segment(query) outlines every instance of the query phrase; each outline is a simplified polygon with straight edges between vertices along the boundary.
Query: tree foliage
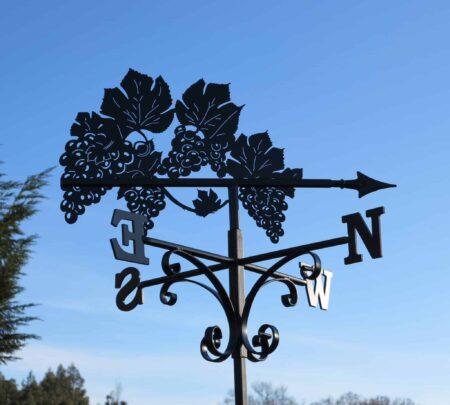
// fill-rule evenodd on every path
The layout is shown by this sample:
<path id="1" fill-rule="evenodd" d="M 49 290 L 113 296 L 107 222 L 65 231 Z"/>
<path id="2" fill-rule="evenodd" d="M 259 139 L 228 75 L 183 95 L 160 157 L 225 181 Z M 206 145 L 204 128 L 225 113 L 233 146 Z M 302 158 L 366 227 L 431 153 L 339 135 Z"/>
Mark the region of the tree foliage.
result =
<path id="1" fill-rule="evenodd" d="M 298 405 L 298 402 L 294 398 L 287 395 L 287 391 L 286 387 L 282 386 L 275 388 L 272 387 L 272 384 L 265 382 L 261 382 L 253 384 L 253 390 L 255 394 L 249 396 L 249 405 Z"/>
<path id="2" fill-rule="evenodd" d="M 111 393 L 106 396 L 106 400 L 105 405 L 127 405 L 127 402 L 122 400 L 121 399 L 122 387 L 120 383 L 117 383 L 115 388 Z"/>
<path id="3" fill-rule="evenodd" d="M 386 396 L 377 396 L 373 398 L 364 398 L 352 392 L 349 392 L 342 395 L 336 399 L 330 397 L 313 403 L 310 405 L 416 405 L 416 403 L 410 399 L 392 399 Z"/>
<path id="4" fill-rule="evenodd" d="M 28 177 L 24 183 L 6 180 L 4 174 L 0 173 L 0 364 L 4 364 L 17 358 L 14 354 L 25 345 L 28 340 L 38 337 L 36 335 L 22 332 L 20 328 L 37 318 L 27 315 L 27 310 L 34 304 L 22 304 L 17 300 L 17 296 L 24 289 L 19 284 L 19 279 L 23 274 L 22 269 L 29 259 L 31 246 L 36 239 L 36 235 L 25 235 L 22 229 L 23 222 L 35 214 L 38 203 L 43 197 L 40 191 L 47 181 L 49 169 L 37 175 Z"/>
<path id="5" fill-rule="evenodd" d="M 299 402 L 295 399 L 287 394 L 287 388 L 282 386 L 275 388 L 270 383 L 264 382 L 258 382 L 252 385 L 253 393 L 249 396 L 248 405 L 299 405 Z M 312 403 L 309 405 L 418 405 L 410 399 L 392 399 L 386 396 L 377 396 L 373 398 L 366 398 L 351 392 L 347 392 L 336 399 L 329 397 Z M 230 391 L 222 404 L 226 405 L 233 405 L 235 404 L 233 391 Z M 301 403 L 305 405 L 305 401 Z"/>
<path id="6" fill-rule="evenodd" d="M 286 387 L 282 386 L 274 388 L 271 383 L 265 382 L 255 382 L 252 386 L 254 393 L 249 396 L 248 401 L 249 405 L 299 405 L 299 403 L 292 397 L 288 395 Z M 224 402 L 224 405 L 234 405 L 234 393 L 230 391 Z"/>
<path id="7" fill-rule="evenodd" d="M 50 368 L 47 372 L 39 384 L 31 372 L 22 383 L 20 388 L 13 379 L 7 380 L 0 372 L 0 396 L 2 405 L 89 405 L 89 399 L 84 388 L 84 380 L 77 369 L 73 364 L 66 368 L 61 365 L 59 365 L 54 373 Z"/>

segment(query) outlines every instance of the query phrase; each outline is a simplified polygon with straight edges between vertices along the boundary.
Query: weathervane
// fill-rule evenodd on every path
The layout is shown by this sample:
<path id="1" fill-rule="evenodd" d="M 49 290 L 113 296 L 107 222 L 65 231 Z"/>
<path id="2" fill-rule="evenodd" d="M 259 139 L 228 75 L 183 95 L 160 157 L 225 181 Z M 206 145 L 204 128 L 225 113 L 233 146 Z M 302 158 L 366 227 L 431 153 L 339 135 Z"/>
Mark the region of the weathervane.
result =
<path id="1" fill-rule="evenodd" d="M 113 210 L 112 225 L 122 227 L 122 240 L 112 239 L 111 244 L 116 259 L 148 266 L 149 260 L 145 254 L 145 244 L 165 250 L 161 264 L 164 275 L 150 280 L 141 280 L 139 270 L 129 266 L 115 276 L 116 304 L 121 311 L 129 311 L 143 303 L 143 288 L 161 285 L 160 300 L 164 305 L 175 305 L 178 296 L 170 290 L 175 283 L 186 282 L 196 284 L 211 293 L 221 305 L 228 321 L 229 333 L 228 343 L 223 344 L 223 334 L 219 326 L 208 326 L 200 343 L 201 354 L 207 361 L 220 362 L 232 356 L 234 363 L 235 405 L 247 405 L 246 369 L 245 358 L 255 362 L 264 360 L 278 347 L 279 335 L 276 326 L 265 324 L 260 326 L 256 335 L 250 338 L 247 329 L 248 318 L 257 293 L 270 282 L 282 282 L 289 290 L 280 298 L 285 307 L 295 306 L 298 300 L 297 286 L 304 287 L 310 306 L 328 309 L 332 273 L 323 269 L 317 250 L 347 244 L 349 253 L 344 262 L 350 264 L 363 261 L 356 244 L 358 235 L 373 259 L 381 257 L 380 217 L 384 212 L 383 206 L 369 210 L 364 214 L 370 221 L 370 229 L 361 215 L 356 213 L 341 217 L 347 228 L 346 236 L 247 257 L 243 255 L 243 237 L 239 225 L 239 202 L 274 244 L 285 234 L 282 227 L 288 205 L 285 197 L 294 198 L 295 188 L 345 188 L 357 190 L 360 196 L 394 185 L 378 181 L 358 172 L 355 180 L 304 179 L 302 169 L 285 167 L 283 149 L 274 147 L 267 132 L 235 137 L 242 107 L 231 102 L 228 84 L 207 84 L 201 79 L 188 88 L 174 106 L 168 84 L 160 77 L 155 79 L 130 69 L 121 83 L 121 88 L 106 89 L 99 113 L 79 113 L 71 129 L 72 140 L 67 143 L 60 161 L 65 170 L 60 182 L 64 195 L 61 208 L 68 223 L 75 223 L 89 205 L 96 204 L 113 187 L 119 187 L 117 197 L 125 200 L 129 211 Z M 228 257 L 198 249 L 156 239 L 147 235 L 154 226 L 153 220 L 165 208 L 167 200 L 203 218 L 229 205 Z M 149 134 L 160 134 L 170 127 L 176 116 L 178 122 L 168 155 L 158 152 Z M 201 187 L 209 190 L 198 190 L 198 196 L 189 206 L 175 198 L 168 189 L 173 187 Z M 300 278 L 278 271 L 287 263 L 298 259 L 302 256 L 308 256 L 312 264 L 299 262 Z M 260 274 L 246 296 L 244 288 L 244 270 Z M 216 178 L 187 177 L 196 173 L 206 166 L 216 174 Z M 228 292 L 214 273 L 228 269 L 229 285 Z M 228 200 L 222 202 L 213 188 L 228 189 Z M 273 258 L 278 260 L 268 268 L 256 264 Z M 182 269 L 177 256 L 193 266 L 187 270 Z M 196 276 L 207 276 L 208 284 L 198 281 Z M 215 263 L 210 265 L 201 260 Z"/>

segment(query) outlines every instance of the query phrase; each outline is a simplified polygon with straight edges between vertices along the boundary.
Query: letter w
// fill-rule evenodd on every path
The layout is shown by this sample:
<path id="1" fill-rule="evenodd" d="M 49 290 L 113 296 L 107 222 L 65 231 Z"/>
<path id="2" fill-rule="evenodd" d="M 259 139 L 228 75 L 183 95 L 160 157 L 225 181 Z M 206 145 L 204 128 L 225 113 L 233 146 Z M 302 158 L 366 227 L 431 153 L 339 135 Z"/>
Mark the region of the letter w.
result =
<path id="1" fill-rule="evenodd" d="M 315 280 L 306 280 L 307 285 L 306 286 L 307 296 L 310 307 L 317 307 L 318 301 L 322 310 L 327 310 L 329 305 L 330 292 L 331 288 L 331 280 L 333 276 L 332 272 L 325 270 L 324 269 L 322 274 L 325 276 L 325 286 L 322 282 L 322 277 L 320 276 Z"/>

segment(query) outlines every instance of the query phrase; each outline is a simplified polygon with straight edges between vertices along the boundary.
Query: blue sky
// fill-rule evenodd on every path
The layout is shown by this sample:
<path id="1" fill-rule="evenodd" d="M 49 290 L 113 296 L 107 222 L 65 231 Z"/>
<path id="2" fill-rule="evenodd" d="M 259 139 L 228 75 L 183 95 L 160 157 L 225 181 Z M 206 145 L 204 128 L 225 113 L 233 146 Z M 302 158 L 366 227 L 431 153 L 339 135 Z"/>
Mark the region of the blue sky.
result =
<path id="1" fill-rule="evenodd" d="M 295 397 L 309 401 L 351 390 L 366 395 L 409 396 L 423 405 L 449 404 L 450 348 L 449 274 L 450 132 L 450 47 L 450 4 L 445 1 L 233 1 L 147 2 L 137 1 L 3 2 L 0 23 L 1 62 L 0 69 L 2 170 L 15 180 L 57 164 L 77 111 L 99 111 L 104 88 L 116 86 L 130 67 L 154 77 L 161 74 L 170 85 L 173 98 L 179 98 L 186 87 L 202 77 L 208 82 L 230 83 L 233 102 L 246 105 L 241 115 L 239 131 L 247 135 L 268 130 L 276 146 L 284 147 L 286 166 L 301 167 L 308 178 L 353 178 L 358 170 L 378 179 L 399 184 L 397 189 L 384 190 L 360 199 L 350 190 L 302 190 L 290 204 L 284 235 L 276 249 L 345 235 L 340 216 L 384 205 L 387 211 L 382 220 L 384 258 L 372 261 L 366 251 L 364 262 L 344 267 L 345 246 L 322 252 L 323 265 L 334 273 L 329 311 L 308 308 L 304 292 L 297 307 L 286 309 L 280 305 L 281 286 L 269 288 L 258 297 L 250 323 L 252 332 L 263 322 L 275 323 L 281 332 L 281 345 L 266 362 L 248 365 L 248 381 L 262 380 L 285 385 Z M 174 308 L 160 305 L 157 288 L 146 290 L 144 305 L 127 314 L 115 309 L 114 274 L 127 266 L 114 260 L 108 239 L 119 234 L 110 224 L 113 209 L 125 206 L 111 194 L 72 225 L 66 224 L 60 211 L 59 166 L 54 172 L 39 214 L 25 228 L 40 235 L 23 280 L 23 300 L 41 304 L 32 312 L 42 319 L 29 328 L 43 339 L 29 344 L 20 355 L 24 358 L 1 369 L 6 376 L 22 379 L 31 368 L 40 378 L 48 367 L 74 362 L 86 380 L 86 386 L 93 403 L 101 402 L 118 381 L 123 385 L 123 396 L 132 405 L 154 404 L 195 405 L 217 404 L 232 386 L 232 363 L 210 364 L 201 359 L 198 348 L 205 326 L 226 323 L 219 307 L 207 295 L 191 286 L 178 285 L 179 302 Z M 151 236 L 226 253 L 226 211 L 201 220 L 170 205 L 158 218 Z M 244 212 L 241 218 L 247 255 L 275 248 Z M 150 266 L 139 267 L 145 278 L 160 275 L 160 250 L 147 248 Z M 159 140 L 161 147 L 170 145 L 170 131 Z M 249 275 L 247 286 L 255 280 Z"/>

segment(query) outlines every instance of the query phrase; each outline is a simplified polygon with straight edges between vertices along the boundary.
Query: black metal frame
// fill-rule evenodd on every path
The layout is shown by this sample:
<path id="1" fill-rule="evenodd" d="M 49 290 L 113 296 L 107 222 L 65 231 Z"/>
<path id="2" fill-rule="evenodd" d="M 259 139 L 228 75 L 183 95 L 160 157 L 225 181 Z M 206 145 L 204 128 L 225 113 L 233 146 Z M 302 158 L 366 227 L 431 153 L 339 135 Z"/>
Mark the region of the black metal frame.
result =
<path id="1" fill-rule="evenodd" d="M 169 87 L 161 77 L 155 79 L 130 69 L 121 83 L 121 88 L 106 89 L 100 114 L 79 113 L 70 133 L 76 138 L 68 142 L 59 162 L 66 168 L 61 180 L 64 197 L 61 208 L 68 223 L 74 223 L 89 205 L 97 203 L 110 188 L 119 187 L 118 198 L 125 198 L 129 210 L 138 218 L 139 228 L 131 232 L 122 226 L 124 246 L 134 241 L 133 253 L 123 251 L 120 255 L 118 240 L 111 241 L 116 259 L 147 265 L 149 261 L 145 256 L 144 245 L 165 249 L 161 263 L 164 276 L 141 281 L 139 270 L 130 266 L 116 275 L 117 307 L 128 312 L 143 303 L 143 289 L 160 285 L 160 301 L 166 305 L 175 305 L 178 296 L 172 291 L 173 285 L 182 282 L 198 285 L 215 297 L 225 312 L 229 329 L 229 338 L 226 345 L 222 345 L 223 333 L 217 324 L 206 329 L 200 345 L 201 354 L 206 361 L 221 362 L 232 356 L 234 364 L 235 404 L 247 405 L 246 359 L 255 362 L 264 361 L 279 345 L 279 331 L 274 325 L 262 324 L 252 338 L 248 334 L 248 320 L 255 298 L 260 290 L 269 284 L 279 282 L 286 286 L 288 292 L 281 296 L 281 303 L 288 308 L 298 303 L 297 286 L 308 288 L 313 283 L 317 283 L 324 272 L 317 250 L 348 244 L 349 253 L 344 262 L 350 264 L 363 260 L 356 247 L 356 235 L 360 236 L 372 258 L 381 257 L 381 246 L 379 216 L 385 212 L 382 206 L 365 212 L 372 222 L 371 232 L 358 212 L 343 217 L 342 221 L 347 224 L 347 236 L 246 257 L 243 253 L 243 236 L 239 226 L 239 200 L 258 226 L 263 228 L 274 244 L 283 234 L 282 223 L 285 219 L 284 211 L 288 208 L 285 197 L 294 197 L 295 188 L 342 188 L 358 190 L 359 197 L 394 185 L 378 181 L 359 172 L 353 180 L 304 179 L 302 169 L 285 168 L 283 150 L 273 147 L 267 132 L 235 138 L 241 108 L 231 102 L 228 85 L 207 84 L 202 79 L 189 87 L 173 108 Z M 203 217 L 229 205 L 228 257 L 150 237 L 145 233 L 154 226 L 152 221 L 165 207 L 165 198 L 188 211 Z M 228 200 L 222 202 L 214 191 L 199 191 L 192 207 L 177 200 L 169 191 L 170 187 L 219 187 L 228 189 Z M 155 151 L 153 140 L 148 138 L 149 133 L 157 134 L 167 130 L 175 116 L 180 124 L 176 127 L 171 150 L 163 159 L 162 152 Z M 312 264 L 299 263 L 300 278 L 279 271 L 284 265 L 306 255 L 312 259 Z M 184 178 L 207 165 L 219 178 Z M 259 278 L 245 295 L 245 270 L 259 274 Z M 214 273 L 228 269 L 229 280 L 228 292 Z M 192 264 L 193 268 L 183 271 L 176 256 Z M 268 269 L 255 263 L 277 259 Z M 205 276 L 211 285 L 195 280 L 195 276 Z M 130 142 L 131 133 L 139 134 L 142 140 Z M 117 226 L 121 219 L 114 218 L 113 225 Z M 203 260 L 212 261 L 212 265 L 205 264 Z"/>
<path id="2" fill-rule="evenodd" d="M 274 282 L 281 282 L 287 287 L 288 293 L 281 296 L 281 303 L 287 307 L 295 306 L 298 301 L 297 286 L 305 287 L 308 280 L 314 280 L 322 274 L 322 266 L 319 256 L 313 251 L 348 243 L 348 237 L 342 237 L 329 240 L 242 258 L 243 240 L 239 224 L 238 204 L 236 187 L 228 187 L 230 224 L 229 235 L 229 255 L 225 256 L 144 236 L 143 244 L 167 250 L 162 257 L 161 266 L 165 276 L 142 281 L 136 278 L 133 285 L 129 285 L 128 292 L 136 291 L 140 295 L 140 299 L 130 309 L 143 302 L 142 297 L 142 290 L 148 287 L 160 286 L 160 300 L 165 305 L 174 305 L 177 301 L 177 294 L 170 290 L 175 283 L 188 282 L 201 287 L 213 295 L 222 307 L 227 319 L 229 331 L 229 339 L 225 346 L 222 343 L 223 333 L 219 326 L 214 325 L 207 328 L 201 341 L 200 350 L 204 359 L 211 362 L 221 362 L 232 356 L 234 362 L 235 400 L 238 405 L 247 403 L 246 371 L 245 359 L 255 362 L 264 361 L 279 345 L 279 331 L 274 325 L 264 324 L 259 327 L 256 335 L 249 337 L 247 328 L 250 312 L 255 298 L 259 291 L 267 285 Z M 280 267 L 304 255 L 309 255 L 313 260 L 312 266 L 299 262 L 299 267 L 302 278 L 279 272 Z M 244 269 L 261 275 L 245 297 L 244 290 Z M 215 273 L 221 270 L 229 270 L 229 295 Z M 182 271 L 180 263 L 172 260 L 177 256 L 183 258 L 193 265 L 193 269 Z M 272 259 L 279 259 L 270 268 L 264 268 L 254 263 Z M 208 285 L 191 278 L 204 275 L 213 286 Z M 205 264 L 201 259 L 217 263 L 212 265 Z M 122 287 L 119 283 L 116 287 Z"/>
<path id="3" fill-rule="evenodd" d="M 128 311 L 143 303 L 142 291 L 147 287 L 160 286 L 160 301 L 166 305 L 174 305 L 177 301 L 177 294 L 170 290 L 173 285 L 182 282 L 192 283 L 203 288 L 215 297 L 223 309 L 227 319 L 229 331 L 229 339 L 225 346 L 222 343 L 223 333 L 219 326 L 213 325 L 206 329 L 200 345 L 201 354 L 205 360 L 212 362 L 221 362 L 233 356 L 234 369 L 235 403 L 239 405 L 247 404 L 246 368 L 245 359 L 255 362 L 263 361 L 278 347 L 280 337 L 278 329 L 274 325 L 264 324 L 259 327 L 256 335 L 249 337 L 248 332 L 248 321 L 254 301 L 259 291 L 270 283 L 279 282 L 287 287 L 288 293 L 281 295 L 281 303 L 286 307 L 294 307 L 298 301 L 297 286 L 307 287 L 309 282 L 314 282 L 323 272 L 321 261 L 316 251 L 340 245 L 347 245 L 356 252 L 356 245 L 353 240 L 357 234 L 365 235 L 363 241 L 374 258 L 382 255 L 372 254 L 378 247 L 371 247 L 370 233 L 358 213 L 343 217 L 349 228 L 348 235 L 331 239 L 283 249 L 251 256 L 243 257 L 243 237 L 239 225 L 239 209 L 236 185 L 230 186 L 224 181 L 224 186 L 228 187 L 229 219 L 228 256 L 218 254 L 145 236 L 142 229 L 142 244 L 166 250 L 160 263 L 165 276 L 140 281 L 138 269 L 131 268 L 126 268 L 115 287 L 125 289 L 125 294 L 120 296 L 119 308 Z M 290 261 L 298 260 L 302 256 L 309 256 L 313 264 L 299 263 L 300 277 L 278 271 Z M 244 269 L 260 275 L 245 297 L 244 287 Z M 214 273 L 223 270 L 229 270 L 229 293 Z M 186 270 L 182 270 L 180 263 L 172 259 L 177 256 L 192 264 L 193 268 Z M 125 286 L 121 284 L 126 275 L 132 269 L 136 275 Z M 257 265 L 256 263 L 274 259 L 278 260 L 268 268 Z M 136 295 L 131 304 L 124 305 L 125 299 L 134 291 Z M 192 279 L 198 276 L 206 276 L 211 285 Z M 379 222 L 372 223 L 372 229 L 379 229 Z M 376 219 L 385 211 L 380 207 Z M 378 234 L 372 244 L 379 245 Z M 205 264 L 202 259 L 213 262 L 213 265 Z M 199 183 L 207 182 L 207 179 L 201 179 Z M 192 179 L 196 187 L 196 179 Z"/>

